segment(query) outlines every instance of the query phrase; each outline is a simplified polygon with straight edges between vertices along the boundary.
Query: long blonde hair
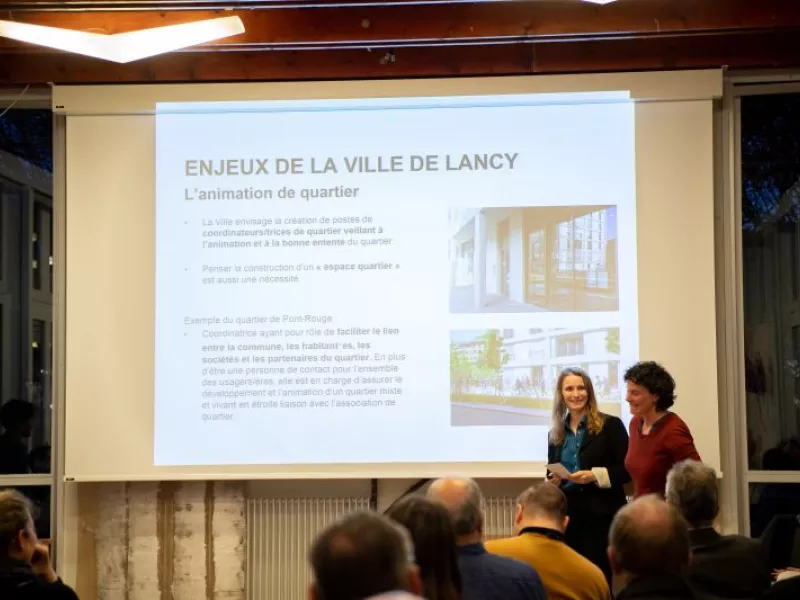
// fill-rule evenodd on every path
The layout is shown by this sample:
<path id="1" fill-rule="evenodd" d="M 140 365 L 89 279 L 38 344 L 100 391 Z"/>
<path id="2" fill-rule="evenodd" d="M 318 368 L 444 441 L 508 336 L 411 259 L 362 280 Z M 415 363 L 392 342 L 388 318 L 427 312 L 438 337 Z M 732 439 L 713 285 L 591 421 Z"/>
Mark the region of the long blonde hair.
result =
<path id="1" fill-rule="evenodd" d="M 549 436 L 550 443 L 557 445 L 563 444 L 565 434 L 564 422 L 568 409 L 562 393 L 563 383 L 566 377 L 571 375 L 582 377 L 587 393 L 587 430 L 594 435 L 599 434 L 603 427 L 603 419 L 599 412 L 595 393 L 591 379 L 586 372 L 578 368 L 566 368 L 560 373 L 556 384 Z"/>

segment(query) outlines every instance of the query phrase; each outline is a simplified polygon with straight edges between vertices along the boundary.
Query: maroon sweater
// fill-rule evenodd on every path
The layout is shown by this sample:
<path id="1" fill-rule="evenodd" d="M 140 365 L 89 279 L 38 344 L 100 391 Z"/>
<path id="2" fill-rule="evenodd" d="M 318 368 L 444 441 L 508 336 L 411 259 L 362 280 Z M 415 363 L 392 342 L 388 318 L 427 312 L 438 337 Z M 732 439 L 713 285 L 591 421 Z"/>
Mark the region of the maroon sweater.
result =
<path id="1" fill-rule="evenodd" d="M 634 417 L 631 421 L 629 429 L 629 445 L 625 463 L 626 468 L 632 479 L 635 487 L 635 497 L 650 494 L 664 495 L 667 475 L 674 464 L 687 459 L 700 460 L 691 433 L 682 419 L 674 413 L 668 412 L 660 420 L 655 423 L 648 435 L 643 435 L 641 431 L 642 421 L 641 417 Z"/>

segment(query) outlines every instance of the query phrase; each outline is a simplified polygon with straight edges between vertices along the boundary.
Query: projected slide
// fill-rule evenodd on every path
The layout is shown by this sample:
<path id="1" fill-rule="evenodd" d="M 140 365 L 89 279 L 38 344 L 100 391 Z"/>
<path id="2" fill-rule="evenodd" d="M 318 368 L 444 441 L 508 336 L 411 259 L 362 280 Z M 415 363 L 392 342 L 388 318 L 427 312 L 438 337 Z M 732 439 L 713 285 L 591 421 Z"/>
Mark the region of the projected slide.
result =
<path id="1" fill-rule="evenodd" d="M 154 461 L 156 465 L 318 464 L 508 462 L 528 463 L 546 461 L 547 434 L 556 378 L 563 367 L 582 367 L 592 378 L 602 411 L 621 414 L 622 370 L 638 356 L 634 107 L 625 92 L 591 94 L 160 104 L 156 116 L 156 354 Z"/>

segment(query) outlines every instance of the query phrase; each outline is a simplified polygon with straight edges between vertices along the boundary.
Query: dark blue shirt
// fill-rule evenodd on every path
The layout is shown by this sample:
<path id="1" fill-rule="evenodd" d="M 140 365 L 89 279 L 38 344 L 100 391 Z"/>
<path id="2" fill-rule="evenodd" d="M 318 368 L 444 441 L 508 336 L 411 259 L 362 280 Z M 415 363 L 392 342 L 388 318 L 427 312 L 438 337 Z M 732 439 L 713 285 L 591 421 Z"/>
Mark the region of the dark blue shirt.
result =
<path id="1" fill-rule="evenodd" d="M 458 547 L 458 559 L 462 582 L 462 600 L 546 600 L 546 594 L 539 575 L 531 566 L 516 560 L 488 553 L 481 543 L 462 546 Z"/>
<path id="2" fill-rule="evenodd" d="M 565 436 L 562 449 L 561 459 L 561 463 L 570 473 L 574 473 L 580 470 L 580 465 L 579 452 L 586 433 L 586 419 L 585 415 L 577 427 L 577 433 L 573 432 L 570 426 L 570 417 L 568 413 L 565 422 Z M 577 484 L 567 481 L 563 484 L 562 488 L 567 489 Z"/>

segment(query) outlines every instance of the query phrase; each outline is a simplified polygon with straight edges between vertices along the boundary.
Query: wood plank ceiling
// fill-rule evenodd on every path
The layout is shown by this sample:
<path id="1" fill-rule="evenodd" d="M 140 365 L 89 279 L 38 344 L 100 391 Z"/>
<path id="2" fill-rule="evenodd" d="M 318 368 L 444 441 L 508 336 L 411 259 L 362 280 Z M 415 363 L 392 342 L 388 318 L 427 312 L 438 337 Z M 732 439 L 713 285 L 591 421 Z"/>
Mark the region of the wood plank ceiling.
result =
<path id="1" fill-rule="evenodd" d="M 235 14 L 242 18 L 247 33 L 230 39 L 126 65 L 120 65 L 0 39 L 0 85 L 62 83 L 288 80 L 556 73 L 720 67 L 745 68 L 794 67 L 800 65 L 800 0 L 622 0 L 603 6 L 576 0 L 548 0 L 451 2 L 444 0 L 256 0 L 238 2 L 187 0 L 74 0 L 59 2 L 44 0 L 0 0 L 0 19 L 111 33 Z"/>

